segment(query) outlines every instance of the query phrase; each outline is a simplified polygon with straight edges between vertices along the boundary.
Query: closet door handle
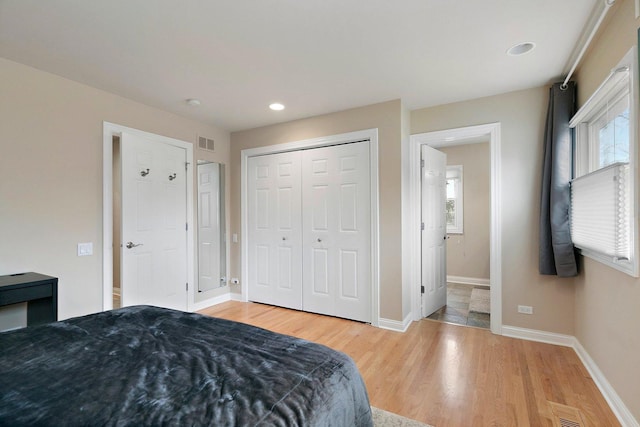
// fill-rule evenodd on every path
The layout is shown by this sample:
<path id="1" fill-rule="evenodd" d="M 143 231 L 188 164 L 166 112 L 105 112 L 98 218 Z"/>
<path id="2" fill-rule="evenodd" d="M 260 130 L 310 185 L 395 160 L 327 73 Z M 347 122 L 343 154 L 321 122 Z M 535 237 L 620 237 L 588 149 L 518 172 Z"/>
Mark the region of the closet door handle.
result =
<path id="1" fill-rule="evenodd" d="M 322 239 L 321 238 L 317 238 L 317 242 L 320 243 L 322 242 Z"/>

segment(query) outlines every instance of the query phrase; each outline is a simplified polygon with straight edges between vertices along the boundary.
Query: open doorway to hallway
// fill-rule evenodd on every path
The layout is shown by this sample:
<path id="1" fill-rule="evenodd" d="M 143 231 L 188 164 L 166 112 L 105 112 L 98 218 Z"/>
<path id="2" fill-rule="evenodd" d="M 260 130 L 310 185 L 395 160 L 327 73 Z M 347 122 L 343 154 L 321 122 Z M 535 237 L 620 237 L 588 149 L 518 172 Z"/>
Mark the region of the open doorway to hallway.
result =
<path id="1" fill-rule="evenodd" d="M 501 254 L 502 250 L 501 201 L 501 153 L 500 123 L 490 123 L 488 124 L 436 131 L 412 135 L 409 144 L 409 195 L 406 205 L 410 214 L 409 223 L 412 227 L 407 227 L 407 245 L 410 256 L 410 279 L 419 285 L 413 287 L 412 302 L 413 320 L 419 320 L 434 313 L 423 313 L 424 287 L 421 278 L 422 262 L 421 233 L 414 233 L 410 231 L 421 229 L 422 211 L 421 193 L 422 185 L 422 170 L 421 163 L 423 144 L 438 149 L 460 145 L 488 142 L 489 148 L 490 187 L 489 196 L 489 220 L 485 227 L 489 234 L 489 280 L 481 285 L 489 286 L 490 302 L 490 328 L 493 333 L 500 334 L 502 330 L 502 277 Z M 461 282 L 460 278 L 447 277 L 448 282 Z"/>
<path id="2" fill-rule="evenodd" d="M 433 309 L 445 304 L 434 312 L 430 310 L 425 313 L 429 319 L 476 327 L 490 328 L 490 219 L 491 177 L 490 144 L 488 136 L 467 141 L 463 140 L 454 145 L 441 146 L 436 143 L 431 146 L 446 156 L 446 200 L 445 204 L 446 232 L 444 247 L 446 254 L 446 304 L 444 299 Z"/>

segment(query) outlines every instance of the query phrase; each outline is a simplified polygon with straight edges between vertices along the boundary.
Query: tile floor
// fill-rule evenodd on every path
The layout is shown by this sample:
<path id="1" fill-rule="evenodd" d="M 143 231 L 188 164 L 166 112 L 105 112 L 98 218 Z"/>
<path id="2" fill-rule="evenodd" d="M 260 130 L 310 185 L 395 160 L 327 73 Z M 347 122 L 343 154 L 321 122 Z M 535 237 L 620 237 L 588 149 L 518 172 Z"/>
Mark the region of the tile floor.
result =
<path id="1" fill-rule="evenodd" d="M 476 286 L 454 283 L 447 283 L 447 303 L 444 307 L 427 317 L 428 319 L 437 320 L 449 323 L 485 328 L 490 328 L 490 314 L 469 312 L 469 307 L 472 289 Z M 486 289 L 486 287 L 477 287 L 479 288 Z"/>

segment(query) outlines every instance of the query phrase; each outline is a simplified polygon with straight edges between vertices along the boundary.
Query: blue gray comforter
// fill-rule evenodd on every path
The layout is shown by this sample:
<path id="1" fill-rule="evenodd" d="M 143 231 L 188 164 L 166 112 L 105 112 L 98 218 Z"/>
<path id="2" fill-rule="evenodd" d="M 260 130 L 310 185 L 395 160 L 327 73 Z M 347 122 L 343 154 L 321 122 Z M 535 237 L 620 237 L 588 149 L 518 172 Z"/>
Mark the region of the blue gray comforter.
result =
<path id="1" fill-rule="evenodd" d="M 63 426 L 98 425 L 130 426 L 153 425 L 198 426 L 372 426 L 371 414 L 365 385 L 353 361 L 346 355 L 318 344 L 239 323 L 200 315 L 147 306 L 135 306 L 0 334 L 0 425 L 40 425 Z"/>

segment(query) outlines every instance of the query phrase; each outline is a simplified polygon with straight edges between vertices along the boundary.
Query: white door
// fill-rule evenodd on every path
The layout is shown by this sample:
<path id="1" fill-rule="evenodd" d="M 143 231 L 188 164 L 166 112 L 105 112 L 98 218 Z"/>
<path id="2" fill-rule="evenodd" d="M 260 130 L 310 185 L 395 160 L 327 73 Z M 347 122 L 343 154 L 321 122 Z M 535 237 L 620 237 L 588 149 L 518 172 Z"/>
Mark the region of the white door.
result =
<path id="1" fill-rule="evenodd" d="M 221 242 L 223 237 L 222 232 L 223 226 L 220 220 L 220 165 L 216 162 L 197 165 L 198 188 L 198 291 L 205 291 L 220 287 L 227 279 L 221 275 Z"/>
<path id="2" fill-rule="evenodd" d="M 446 305 L 446 220 L 445 212 L 446 198 L 446 158 L 445 154 L 426 145 L 421 145 L 421 157 L 423 161 L 423 166 L 421 172 L 421 201 L 423 230 L 421 234 L 422 246 L 422 285 L 423 289 L 422 300 L 422 314 L 424 318 Z"/>
<path id="3" fill-rule="evenodd" d="M 302 151 L 302 165 L 303 271 L 303 310 L 342 317 L 367 322 L 371 322 L 371 241 L 369 143 L 361 142 Z"/>
<path id="4" fill-rule="evenodd" d="M 147 304 L 183 310 L 187 308 L 187 262 L 186 199 L 186 150 L 184 149 L 123 132 L 121 139 L 122 169 L 122 305 Z"/>
<path id="5" fill-rule="evenodd" d="M 302 269 L 301 224 L 300 210 L 301 206 L 300 152 L 290 152 L 249 158 L 247 171 L 248 195 L 248 275 L 248 300 L 302 310 Z"/>

